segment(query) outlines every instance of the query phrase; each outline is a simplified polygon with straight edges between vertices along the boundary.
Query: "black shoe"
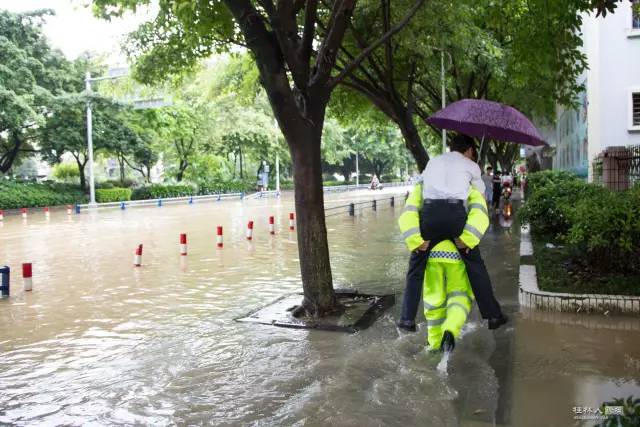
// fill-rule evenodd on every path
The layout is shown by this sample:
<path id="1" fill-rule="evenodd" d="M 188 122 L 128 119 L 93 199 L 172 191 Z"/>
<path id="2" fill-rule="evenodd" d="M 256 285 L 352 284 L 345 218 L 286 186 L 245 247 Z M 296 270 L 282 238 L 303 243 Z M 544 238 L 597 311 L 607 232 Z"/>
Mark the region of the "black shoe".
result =
<path id="1" fill-rule="evenodd" d="M 445 331 L 442 339 L 441 346 L 440 348 L 443 353 L 449 353 L 453 351 L 455 346 L 455 340 L 451 332 L 449 331 Z"/>
<path id="2" fill-rule="evenodd" d="M 492 330 L 496 329 L 505 324 L 508 322 L 508 317 L 504 315 L 500 316 L 502 317 L 496 318 L 490 318 L 488 321 L 488 329 Z"/>
<path id="3" fill-rule="evenodd" d="M 396 326 L 402 330 L 409 332 L 416 332 L 417 330 L 416 325 L 414 321 L 402 320 L 401 320 L 396 323 Z"/>

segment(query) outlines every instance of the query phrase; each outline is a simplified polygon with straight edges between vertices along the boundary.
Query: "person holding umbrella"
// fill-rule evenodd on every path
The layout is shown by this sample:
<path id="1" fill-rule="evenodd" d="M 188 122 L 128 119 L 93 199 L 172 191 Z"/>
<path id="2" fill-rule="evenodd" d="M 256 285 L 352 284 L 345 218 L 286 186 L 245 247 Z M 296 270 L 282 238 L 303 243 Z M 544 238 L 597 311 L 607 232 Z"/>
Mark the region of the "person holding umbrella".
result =
<path id="1" fill-rule="evenodd" d="M 521 113 L 512 107 L 486 100 L 465 99 L 452 104 L 430 117 L 427 122 L 442 129 L 449 129 L 459 133 L 452 143 L 453 153 L 446 153 L 431 160 L 424 171 L 424 200 L 418 205 L 406 205 L 405 210 L 420 212 L 420 227 L 407 228 L 411 223 L 400 218 L 400 226 L 406 241 L 411 243 L 412 252 L 407 278 L 401 318 L 397 325 L 402 329 L 415 331 L 415 321 L 429 250 L 440 240 L 453 239 L 462 254 L 477 303 L 483 318 L 488 318 L 489 329 L 496 329 L 508 321 L 494 295 L 489 276 L 477 246 L 484 232 L 468 222 L 472 214 L 482 222 L 486 219 L 488 226 L 488 214 L 484 197 L 481 203 L 471 203 L 467 219 L 464 203 L 472 185 L 483 192 L 484 188 L 478 165 L 472 167 L 475 150 L 475 145 L 470 137 L 481 138 L 481 151 L 485 138 L 536 146 L 545 144 L 535 126 Z"/>
<path id="2" fill-rule="evenodd" d="M 424 272 L 431 249 L 443 241 L 450 240 L 458 247 L 482 317 L 488 320 L 489 329 L 496 329 L 508 321 L 502 312 L 500 305 L 494 296 L 490 278 L 479 250 L 478 245 L 489 223 L 488 213 L 483 195 L 485 190 L 479 166 L 474 161 L 476 154 L 475 145 L 472 138 L 461 134 L 452 139 L 451 151 L 436 157 L 429 162 L 422 175 L 422 193 L 407 200 L 406 211 L 420 211 L 419 231 L 408 215 L 399 219 L 400 228 L 407 241 L 421 237 L 422 242 L 412 254 L 404 297 L 401 318 L 397 325 L 401 329 L 414 331 L 417 311 L 424 279 Z M 471 198 L 472 185 L 479 196 L 479 200 Z M 464 203 L 468 203 L 468 213 Z"/>

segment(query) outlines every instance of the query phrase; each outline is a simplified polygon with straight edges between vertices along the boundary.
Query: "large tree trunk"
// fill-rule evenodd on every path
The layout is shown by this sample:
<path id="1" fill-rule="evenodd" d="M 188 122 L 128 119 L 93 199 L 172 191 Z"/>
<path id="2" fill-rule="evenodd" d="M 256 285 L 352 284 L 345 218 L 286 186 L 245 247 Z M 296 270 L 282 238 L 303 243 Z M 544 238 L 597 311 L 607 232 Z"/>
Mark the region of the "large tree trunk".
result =
<path id="1" fill-rule="evenodd" d="M 306 314 L 315 317 L 321 317 L 337 312 L 339 308 L 333 288 L 325 219 L 322 179 L 321 156 L 320 149 L 321 145 L 322 119 L 315 125 L 302 121 L 298 121 L 293 137 L 295 140 L 291 141 L 287 138 L 290 147 L 294 170 L 295 200 L 297 223 L 298 246 L 304 297 L 301 307 Z"/>
<path id="2" fill-rule="evenodd" d="M 345 183 L 348 184 L 350 183 L 351 174 L 353 170 L 353 161 L 351 157 L 343 159 L 342 164 L 341 170 L 343 175 L 345 179 Z"/>
<path id="3" fill-rule="evenodd" d="M 421 172 L 425 169 L 429 159 L 428 154 L 422 143 L 418 130 L 414 122 L 412 113 L 405 108 L 400 108 L 396 106 L 397 122 L 403 136 L 407 149 L 410 151 L 416 162 L 419 172 Z"/>
<path id="4" fill-rule="evenodd" d="M 85 164 L 84 164 L 77 159 L 77 163 L 79 171 L 80 185 L 81 190 L 85 192 L 87 191 L 86 179 L 84 171 L 85 171 Z"/>
<path id="5" fill-rule="evenodd" d="M 7 173 L 11 168 L 14 162 L 17 157 L 19 152 L 22 145 L 22 140 L 17 132 L 10 132 L 10 137 L 13 147 L 7 151 L 4 155 L 0 156 L 0 173 Z"/>
<path id="6" fill-rule="evenodd" d="M 120 182 L 122 186 L 124 186 L 125 178 L 125 161 L 124 154 L 120 153 L 118 156 L 120 173 Z"/>
<path id="7" fill-rule="evenodd" d="M 176 176 L 176 181 L 180 183 L 183 179 L 184 173 L 186 169 L 188 166 L 188 161 L 186 160 L 180 160 L 179 164 L 179 168 L 177 173 Z"/>

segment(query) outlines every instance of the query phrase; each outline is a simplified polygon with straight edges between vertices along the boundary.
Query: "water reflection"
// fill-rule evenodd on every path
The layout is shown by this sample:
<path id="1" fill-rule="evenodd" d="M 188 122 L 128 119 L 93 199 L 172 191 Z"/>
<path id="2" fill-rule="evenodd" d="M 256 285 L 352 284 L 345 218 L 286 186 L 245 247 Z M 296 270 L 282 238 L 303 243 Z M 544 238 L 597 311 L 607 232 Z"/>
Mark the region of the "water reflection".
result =
<path id="1" fill-rule="evenodd" d="M 34 292 L 25 295 L 14 275 L 12 297 L 0 304 L 0 423 L 26 424 L 202 424 L 229 425 L 467 425 L 565 425 L 572 407 L 621 393 L 638 392 L 638 365 L 637 330 L 600 329 L 535 318 L 518 312 L 516 283 L 519 242 L 516 229 L 509 233 L 497 222 L 486 239 L 483 251 L 500 297 L 515 321 L 508 328 L 492 333 L 480 324 L 475 311 L 451 360 L 446 377 L 435 370 L 440 358 L 426 353 L 424 332 L 402 336 L 393 325 L 399 311 L 398 305 L 370 329 L 353 335 L 284 329 L 233 322 L 235 318 L 286 293 L 299 290 L 299 263 L 295 237 L 287 228 L 290 198 L 127 209 L 71 217 L 53 211 L 49 224 L 33 215 L 25 225 L 19 217 L 6 218 L 0 233 L 0 261 L 17 267 L 27 259 L 34 262 Z M 329 218 L 330 247 L 336 287 L 355 287 L 367 292 L 402 292 L 408 257 L 395 223 L 401 203 L 394 210 L 380 202 L 377 212 L 366 210 L 351 218 L 347 213 Z M 366 191 L 363 195 L 331 195 L 327 204 L 338 204 L 372 196 Z M 189 256 L 180 257 L 176 241 L 181 232 L 189 235 Z M 144 243 L 143 267 L 132 268 L 132 254 L 138 243 Z M 216 249 L 215 226 L 225 226 L 225 248 Z M 254 241 L 245 241 L 247 220 L 255 220 Z M 268 215 L 276 215 L 277 235 L 268 235 Z M 621 325 L 638 319 L 606 319 L 610 325 Z M 540 406 L 548 402 L 556 410 L 540 415 Z"/>

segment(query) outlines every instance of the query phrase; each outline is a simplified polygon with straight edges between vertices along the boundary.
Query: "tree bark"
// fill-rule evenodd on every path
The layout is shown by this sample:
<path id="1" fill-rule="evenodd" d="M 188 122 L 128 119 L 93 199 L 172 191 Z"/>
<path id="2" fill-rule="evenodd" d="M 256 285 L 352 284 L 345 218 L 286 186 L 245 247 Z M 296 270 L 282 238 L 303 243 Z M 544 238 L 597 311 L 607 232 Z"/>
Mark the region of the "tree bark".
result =
<path id="1" fill-rule="evenodd" d="M 86 163 L 87 162 L 83 163 L 79 160 L 79 158 L 74 156 L 76 159 L 77 165 L 79 170 L 80 186 L 81 190 L 86 192 L 87 188 L 86 181 L 86 179 L 84 171 Z"/>
<path id="2" fill-rule="evenodd" d="M 400 129 L 407 148 L 411 153 L 417 165 L 420 173 L 424 170 L 429 160 L 428 154 L 422 143 L 419 133 L 413 119 L 413 115 L 406 109 L 398 106 L 396 106 L 397 118 L 397 123 Z"/>
<path id="3" fill-rule="evenodd" d="M 308 315 L 314 317 L 321 317 L 340 311 L 333 288 L 325 219 L 322 179 L 321 156 L 320 150 L 323 115 L 319 123 L 313 124 L 299 120 L 292 135 L 287 138 L 291 149 L 295 190 L 295 200 L 299 256 L 304 296 L 300 312 L 304 311 Z"/>
<path id="4" fill-rule="evenodd" d="M 22 140 L 17 133 L 12 131 L 10 134 L 10 138 L 13 144 L 12 148 L 0 158 L 0 172 L 7 173 L 11 168 L 20 151 L 22 144 Z"/>
<path id="5" fill-rule="evenodd" d="M 123 153 L 119 153 L 118 157 L 120 172 L 120 182 L 122 186 L 124 186 L 125 176 L 125 158 Z"/>

